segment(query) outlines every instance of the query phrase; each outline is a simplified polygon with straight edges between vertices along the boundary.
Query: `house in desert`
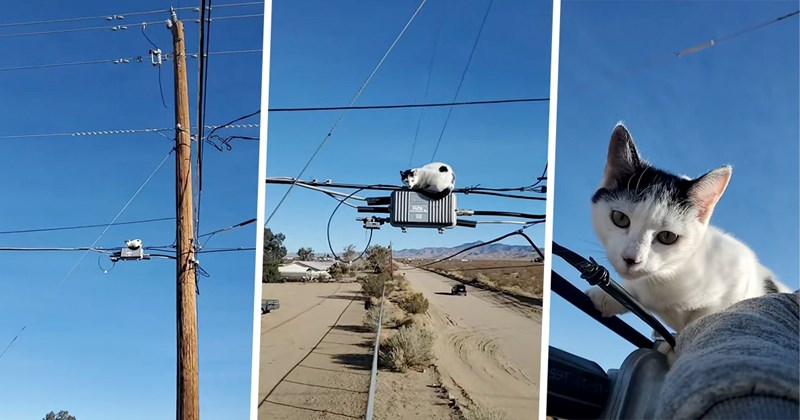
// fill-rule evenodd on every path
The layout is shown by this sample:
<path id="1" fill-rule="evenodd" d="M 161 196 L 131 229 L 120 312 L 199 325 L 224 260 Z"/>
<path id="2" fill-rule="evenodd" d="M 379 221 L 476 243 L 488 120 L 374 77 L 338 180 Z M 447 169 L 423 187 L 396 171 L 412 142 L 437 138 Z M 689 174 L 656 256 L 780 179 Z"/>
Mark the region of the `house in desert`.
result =
<path id="1" fill-rule="evenodd" d="M 290 263 L 279 267 L 279 271 L 283 279 L 287 281 L 323 281 L 331 279 L 328 269 L 335 263 L 332 261 L 294 261 Z"/>

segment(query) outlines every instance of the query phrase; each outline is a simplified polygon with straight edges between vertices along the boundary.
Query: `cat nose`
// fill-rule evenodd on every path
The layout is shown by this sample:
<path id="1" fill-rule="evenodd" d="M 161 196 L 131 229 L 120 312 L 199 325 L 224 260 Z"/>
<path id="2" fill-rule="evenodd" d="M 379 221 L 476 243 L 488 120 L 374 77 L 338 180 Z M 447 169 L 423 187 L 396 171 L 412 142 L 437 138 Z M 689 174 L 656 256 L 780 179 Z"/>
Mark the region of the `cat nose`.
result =
<path id="1" fill-rule="evenodd" d="M 638 264 L 642 262 L 641 261 L 631 258 L 623 257 L 623 259 L 627 266 L 630 267 Z"/>

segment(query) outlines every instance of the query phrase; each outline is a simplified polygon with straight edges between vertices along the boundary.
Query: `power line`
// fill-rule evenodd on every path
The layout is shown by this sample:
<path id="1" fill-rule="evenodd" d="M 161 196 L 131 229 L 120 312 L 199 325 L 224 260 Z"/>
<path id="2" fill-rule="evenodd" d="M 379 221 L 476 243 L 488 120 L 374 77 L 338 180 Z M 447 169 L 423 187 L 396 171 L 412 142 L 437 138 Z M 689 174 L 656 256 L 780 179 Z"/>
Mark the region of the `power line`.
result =
<path id="1" fill-rule="evenodd" d="M 107 224 L 101 224 L 81 225 L 61 227 L 42 228 L 28 229 L 22 230 L 0 231 L 0 235 L 19 234 L 46 232 L 59 231 L 74 230 L 95 228 L 109 226 L 114 226 L 129 225 L 150 223 L 166 221 L 175 219 L 175 217 L 166 217 L 164 218 L 158 218 L 141 220 L 122 222 Z"/>
<path id="2" fill-rule="evenodd" d="M 0 136 L 0 140 L 35 138 L 62 137 L 85 137 L 111 135 L 137 134 L 142 133 L 156 133 L 160 134 L 166 131 L 174 131 L 174 128 L 171 127 L 167 128 L 126 129 L 103 130 L 97 131 L 83 131 L 59 133 L 4 135 Z M 259 124 L 230 124 L 225 126 L 210 125 L 206 125 L 205 128 L 216 129 L 259 128 Z"/>
<path id="3" fill-rule="evenodd" d="M 526 227 L 506 234 L 491 240 L 470 246 L 448 256 L 440 258 L 431 262 L 417 267 L 418 268 L 425 268 L 430 266 L 453 258 L 464 253 L 477 248 L 489 245 L 495 243 L 512 236 L 520 235 Z"/>
<path id="4" fill-rule="evenodd" d="M 63 29 L 57 30 L 46 31 L 26 32 L 20 33 L 0 34 L 0 39 L 6 39 L 30 36 L 47 35 L 69 33 L 75 33 L 82 32 L 103 30 L 115 32 L 120 32 L 128 30 L 128 25 L 112 25 L 110 26 L 100 26 L 80 28 Z M 147 24 L 159 24 L 164 22 L 162 21 L 155 21 L 151 22 L 144 22 Z"/>
<path id="5" fill-rule="evenodd" d="M 383 64 L 402 37 L 422 8 L 426 4 L 427 0 L 422 0 L 417 8 L 374 68 L 367 78 L 362 84 L 354 96 L 348 104 L 348 107 L 352 106 L 361 95 L 374 76 Z M 301 178 L 319 152 L 341 122 L 347 110 L 343 110 L 340 114 L 328 132 L 323 138 L 295 179 Z M 269 223 L 275 214 L 293 189 L 294 183 L 291 184 L 265 222 L 265 226 Z"/>
<path id="6" fill-rule="evenodd" d="M 327 182 L 323 184 L 311 183 L 300 180 L 296 178 L 268 177 L 264 181 L 269 184 L 281 184 L 285 185 L 304 184 L 309 186 L 318 187 L 323 186 L 329 188 L 356 189 L 387 191 L 399 191 L 407 188 L 394 185 L 382 184 L 365 185 L 359 184 L 351 184 Z M 471 187 L 467 188 L 455 188 L 452 193 L 464 194 L 497 196 L 506 198 L 545 201 L 547 197 L 540 197 L 523 195 L 511 194 L 500 192 L 486 191 Z"/>
<path id="7" fill-rule="evenodd" d="M 722 42 L 730 40 L 742 35 L 758 30 L 781 21 L 799 15 L 800 11 L 795 11 L 790 13 L 750 27 L 744 29 L 715 39 L 712 39 L 706 42 L 678 52 L 674 54 L 675 57 L 682 58 L 688 55 L 719 44 Z"/>
<path id="8" fill-rule="evenodd" d="M 475 51 L 489 14 L 493 1 L 494 0 L 490 0 L 484 15 L 478 32 L 474 42 L 466 65 L 463 71 L 457 88 L 452 101 L 456 100 L 460 91 L 473 58 Z M 437 153 L 445 131 L 452 113 L 453 107 L 450 107 L 447 114 L 446 118 L 441 130 L 431 158 L 431 162 L 434 160 Z"/>
<path id="9" fill-rule="evenodd" d="M 197 186 L 196 197 L 194 211 L 195 214 L 194 233 L 196 239 L 199 232 L 200 216 L 201 212 L 203 164 L 203 154 L 205 142 L 204 129 L 206 113 L 208 77 L 208 56 L 210 41 L 211 15 L 211 0 L 200 0 L 200 24 L 198 48 L 203 54 L 199 57 L 198 72 L 197 120 L 198 128 L 198 154 L 196 158 L 196 169 L 195 173 Z"/>
<path id="10" fill-rule="evenodd" d="M 428 65 L 427 78 L 423 96 L 423 100 L 427 100 L 430 84 L 432 78 L 433 68 L 438 47 L 441 31 L 446 13 L 446 8 L 440 14 L 439 24 L 436 30 L 433 43 L 433 47 Z M 419 112 L 418 119 L 416 126 L 410 154 L 408 166 L 411 167 L 417 142 L 424 109 L 421 108 Z M 445 3 L 444 8 L 450 3 Z"/>
<path id="11" fill-rule="evenodd" d="M 145 62 L 144 56 L 137 56 L 135 57 L 124 57 L 118 58 L 93 60 L 74 62 L 58 63 L 31 65 L 7 67 L 0 68 L 0 72 L 7 71 L 13 71 L 52 68 L 89 65 L 104 64 L 120 64 L 141 63 Z M 246 54 L 262 52 L 262 49 L 248 49 L 244 50 L 237 50 L 210 52 L 207 55 L 225 55 Z M 190 53 L 186 57 L 199 58 L 199 53 Z M 164 61 L 170 61 L 172 54 L 164 54 Z"/>
<path id="12" fill-rule="evenodd" d="M 114 223 L 137 197 L 168 159 L 175 149 L 172 148 L 123 206 L 117 213 L 111 221 L 94 241 L 65 275 L 57 284 L 49 289 L 45 300 L 49 298 L 73 273 L 91 251 Z M 7 345 L 0 354 L 0 360 L 13 344 L 21 335 L 31 322 L 29 322 L 23 325 L 23 326 Z"/>
<path id="13" fill-rule="evenodd" d="M 171 9 L 160 9 L 158 10 L 142 11 L 122 13 L 117 13 L 94 16 L 88 16 L 69 18 L 20 22 L 4 23 L 0 23 L 0 28 L 22 26 L 29 26 L 45 24 L 61 23 L 65 23 L 92 20 L 99 20 L 110 21 L 125 20 L 126 17 L 147 15 L 163 13 L 168 13 Z M 263 5 L 265 2 L 242 2 L 240 3 L 232 3 L 216 5 L 214 8 L 219 8 L 238 7 L 256 5 Z M 197 7 L 178 7 L 173 9 L 176 11 L 190 10 L 199 11 Z"/>
<path id="14" fill-rule="evenodd" d="M 285 108 L 270 108 L 268 112 L 302 112 L 325 111 L 348 110 L 365 110 L 388 109 L 416 108 L 464 106 L 476 105 L 499 104 L 537 102 L 545 102 L 549 101 L 549 97 L 538 97 L 536 98 L 528 98 L 506 99 L 475 101 L 449 102 L 406 104 L 373 105 L 363 106 L 344 106 L 322 107 L 307 107 Z"/>

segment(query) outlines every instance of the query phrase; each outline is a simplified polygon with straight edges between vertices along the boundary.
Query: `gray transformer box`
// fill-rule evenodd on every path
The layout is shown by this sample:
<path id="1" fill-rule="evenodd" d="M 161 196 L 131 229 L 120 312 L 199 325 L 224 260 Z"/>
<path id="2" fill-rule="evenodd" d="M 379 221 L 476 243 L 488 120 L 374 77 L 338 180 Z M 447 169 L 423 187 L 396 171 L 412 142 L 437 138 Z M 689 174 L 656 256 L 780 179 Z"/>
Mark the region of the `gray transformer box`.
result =
<path id="1" fill-rule="evenodd" d="M 452 193 L 442 198 L 433 199 L 413 190 L 399 190 L 391 192 L 390 201 L 390 224 L 395 227 L 416 228 L 450 228 L 456 226 L 456 195 Z"/>
<path id="2" fill-rule="evenodd" d="M 144 259 L 144 250 L 141 248 L 135 249 L 131 249 L 126 247 L 121 249 L 120 258 L 124 260 L 135 259 Z"/>

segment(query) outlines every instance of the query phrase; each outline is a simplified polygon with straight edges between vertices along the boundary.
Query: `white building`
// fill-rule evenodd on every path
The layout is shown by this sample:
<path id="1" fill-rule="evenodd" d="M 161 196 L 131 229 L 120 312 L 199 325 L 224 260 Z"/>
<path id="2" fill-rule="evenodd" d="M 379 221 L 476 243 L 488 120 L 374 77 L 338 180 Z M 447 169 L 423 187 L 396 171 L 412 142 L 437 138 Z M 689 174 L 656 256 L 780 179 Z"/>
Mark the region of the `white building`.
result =
<path id="1" fill-rule="evenodd" d="M 320 281 L 329 280 L 331 277 L 327 270 L 334 264 L 332 261 L 293 261 L 295 262 L 278 267 L 282 278 L 292 281 L 310 281 L 315 280 Z"/>

